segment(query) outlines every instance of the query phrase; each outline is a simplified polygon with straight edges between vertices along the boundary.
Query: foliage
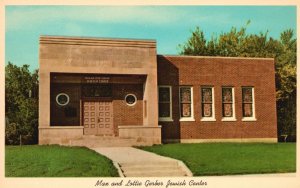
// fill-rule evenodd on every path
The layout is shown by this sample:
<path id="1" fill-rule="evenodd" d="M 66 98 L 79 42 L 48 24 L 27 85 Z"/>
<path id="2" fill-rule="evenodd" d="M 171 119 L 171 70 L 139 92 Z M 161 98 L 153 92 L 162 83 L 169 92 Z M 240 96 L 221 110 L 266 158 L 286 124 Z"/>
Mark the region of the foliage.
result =
<path id="1" fill-rule="evenodd" d="M 276 82 L 277 109 L 278 121 L 278 135 L 286 134 L 295 138 L 296 132 L 296 55 L 296 43 L 297 41 L 294 37 L 294 32 L 290 29 L 286 30 L 281 33 L 280 39 L 275 39 L 271 37 L 268 37 L 268 31 L 264 33 L 262 32 L 258 34 L 246 34 L 247 25 L 251 23 L 248 21 L 246 26 L 239 29 L 239 30 L 233 26 L 229 32 L 222 33 L 217 37 L 212 37 L 211 40 L 207 41 L 202 30 L 198 27 L 193 31 L 191 36 L 184 45 L 179 45 L 180 54 L 185 55 L 208 56 L 255 57 L 275 58 Z"/>
<path id="2" fill-rule="evenodd" d="M 118 173 L 116 169 L 111 161 L 105 157 L 89 149 L 81 147 L 69 147 L 53 145 L 51 146 L 5 146 L 5 176 L 8 177 L 117 177 Z"/>
<path id="3" fill-rule="evenodd" d="M 16 66 L 9 62 L 6 66 L 5 71 L 5 103 L 6 119 L 5 140 L 6 144 L 20 144 L 20 135 L 27 139 L 22 139 L 24 143 L 37 143 L 38 115 L 38 73 L 37 69 L 34 73 L 30 73 L 29 69 L 29 65 L 24 65 L 21 67 Z"/>
<path id="4" fill-rule="evenodd" d="M 290 143 L 262 144 L 260 143 L 205 143 L 201 144 L 173 144 L 159 145 L 148 147 L 142 147 L 141 149 L 180 160 L 182 160 L 189 168 L 192 172 L 194 176 L 213 175 L 244 174 L 278 173 L 291 172 L 296 172 L 296 143 Z"/>

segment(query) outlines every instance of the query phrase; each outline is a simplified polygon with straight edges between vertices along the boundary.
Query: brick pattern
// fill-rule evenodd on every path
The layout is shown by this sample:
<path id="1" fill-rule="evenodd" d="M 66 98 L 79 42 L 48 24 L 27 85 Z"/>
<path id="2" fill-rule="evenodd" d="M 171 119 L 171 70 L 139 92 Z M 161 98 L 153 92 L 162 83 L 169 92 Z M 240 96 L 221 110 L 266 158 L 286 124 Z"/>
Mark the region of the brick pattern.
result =
<path id="1" fill-rule="evenodd" d="M 114 133 L 117 137 L 118 133 L 118 126 L 130 125 L 134 125 L 139 126 L 143 125 L 143 84 L 113 84 L 112 89 L 113 96 L 111 100 L 113 104 L 113 119 Z M 67 126 L 80 126 L 80 106 L 81 88 L 80 84 L 52 84 L 51 89 L 51 125 Z M 55 98 L 57 94 L 62 92 L 68 94 L 70 97 L 70 105 L 76 108 L 77 116 L 73 118 L 68 117 L 68 118 L 64 116 L 64 111 L 65 107 L 61 107 L 56 104 Z M 137 98 L 137 103 L 133 106 L 128 106 L 125 101 L 125 96 L 128 94 L 134 94 Z M 102 99 L 94 99 L 98 101 Z"/>
<path id="2" fill-rule="evenodd" d="M 139 126 L 143 125 L 143 85 L 139 84 L 117 84 L 113 86 L 113 109 L 114 113 L 113 115 L 114 132 L 117 137 L 118 134 L 118 126 L 124 126 L 128 125 L 135 126 Z M 136 95 L 137 99 L 136 105 L 132 106 L 128 106 L 125 101 L 125 96 L 128 94 L 132 94 Z"/>
<path id="3" fill-rule="evenodd" d="M 172 107 L 173 115 L 173 122 L 159 122 L 162 127 L 162 139 L 215 139 L 238 138 L 277 138 L 277 126 L 275 88 L 275 81 L 274 62 L 272 59 L 252 58 L 233 58 L 178 56 L 162 56 L 158 55 L 158 85 L 172 85 L 172 96 L 173 102 Z M 179 110 L 179 86 L 188 85 L 193 87 L 193 95 L 194 115 L 195 121 L 184 122 L 179 120 L 180 113 Z M 215 108 L 215 115 L 216 121 L 208 122 L 201 121 L 201 86 L 214 86 Z M 222 117 L 222 86 L 229 86 L 234 87 L 235 95 L 235 111 L 236 121 L 229 122 L 221 121 Z M 250 86 L 254 87 L 255 95 L 255 111 L 257 121 L 242 121 L 242 86 Z"/>

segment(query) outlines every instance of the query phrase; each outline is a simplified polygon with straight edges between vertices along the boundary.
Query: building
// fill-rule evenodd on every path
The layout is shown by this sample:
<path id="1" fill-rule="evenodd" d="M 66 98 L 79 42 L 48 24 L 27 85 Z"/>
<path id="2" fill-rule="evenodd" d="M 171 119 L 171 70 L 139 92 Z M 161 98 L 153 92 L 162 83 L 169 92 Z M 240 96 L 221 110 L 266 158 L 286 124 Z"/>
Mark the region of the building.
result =
<path id="1" fill-rule="evenodd" d="M 277 142 L 277 130 L 274 59 L 268 58 L 211 57 L 193 56 L 178 56 L 156 55 L 156 40 L 143 40 L 121 39 L 41 36 L 39 53 L 40 73 L 39 102 L 39 144 L 69 144 L 72 140 L 95 136 L 128 139 L 134 139 L 136 145 L 148 145 L 166 142 Z"/>

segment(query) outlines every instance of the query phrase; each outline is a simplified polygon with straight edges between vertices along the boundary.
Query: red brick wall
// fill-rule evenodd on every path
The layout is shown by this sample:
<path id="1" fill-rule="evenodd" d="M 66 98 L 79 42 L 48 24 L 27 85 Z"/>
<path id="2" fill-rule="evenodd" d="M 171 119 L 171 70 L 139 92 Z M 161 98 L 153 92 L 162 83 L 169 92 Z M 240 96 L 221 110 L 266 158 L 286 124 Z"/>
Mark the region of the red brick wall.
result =
<path id="1" fill-rule="evenodd" d="M 139 126 L 143 125 L 143 85 L 141 84 L 114 84 L 113 87 L 113 113 L 114 131 L 115 135 L 118 135 L 118 126 L 132 125 L 133 126 Z M 133 106 L 128 106 L 125 101 L 125 96 L 128 94 L 132 94 L 136 95 L 137 99 L 137 103 Z"/>
<path id="2" fill-rule="evenodd" d="M 172 97 L 173 101 L 172 108 L 173 122 L 159 122 L 162 127 L 162 139 L 214 139 L 237 138 L 277 138 L 277 119 L 276 115 L 275 82 L 274 62 L 272 59 L 250 58 L 231 58 L 209 57 L 173 56 L 158 56 L 158 85 L 172 85 Z M 188 85 L 193 87 L 193 99 L 194 115 L 195 121 L 184 122 L 179 120 L 180 116 L 179 109 L 179 85 Z M 201 117 L 201 107 L 200 88 L 207 85 L 214 86 L 215 108 L 215 115 L 216 121 L 210 122 L 206 122 L 200 121 Z M 235 111 L 236 121 L 228 122 L 221 121 L 222 117 L 222 86 L 230 86 L 234 87 L 235 96 Z M 253 86 L 254 89 L 256 121 L 242 121 L 242 86 Z"/>

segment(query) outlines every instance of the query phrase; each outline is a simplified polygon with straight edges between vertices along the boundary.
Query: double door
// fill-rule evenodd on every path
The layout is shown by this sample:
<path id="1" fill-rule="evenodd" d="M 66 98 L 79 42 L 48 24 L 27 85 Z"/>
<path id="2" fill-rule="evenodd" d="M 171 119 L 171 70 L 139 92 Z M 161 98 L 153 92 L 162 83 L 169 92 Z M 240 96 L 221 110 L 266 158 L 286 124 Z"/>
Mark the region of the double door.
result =
<path id="1" fill-rule="evenodd" d="M 113 109 L 112 102 L 110 101 L 84 101 L 83 104 L 83 116 L 84 134 L 87 135 L 113 135 Z"/>

